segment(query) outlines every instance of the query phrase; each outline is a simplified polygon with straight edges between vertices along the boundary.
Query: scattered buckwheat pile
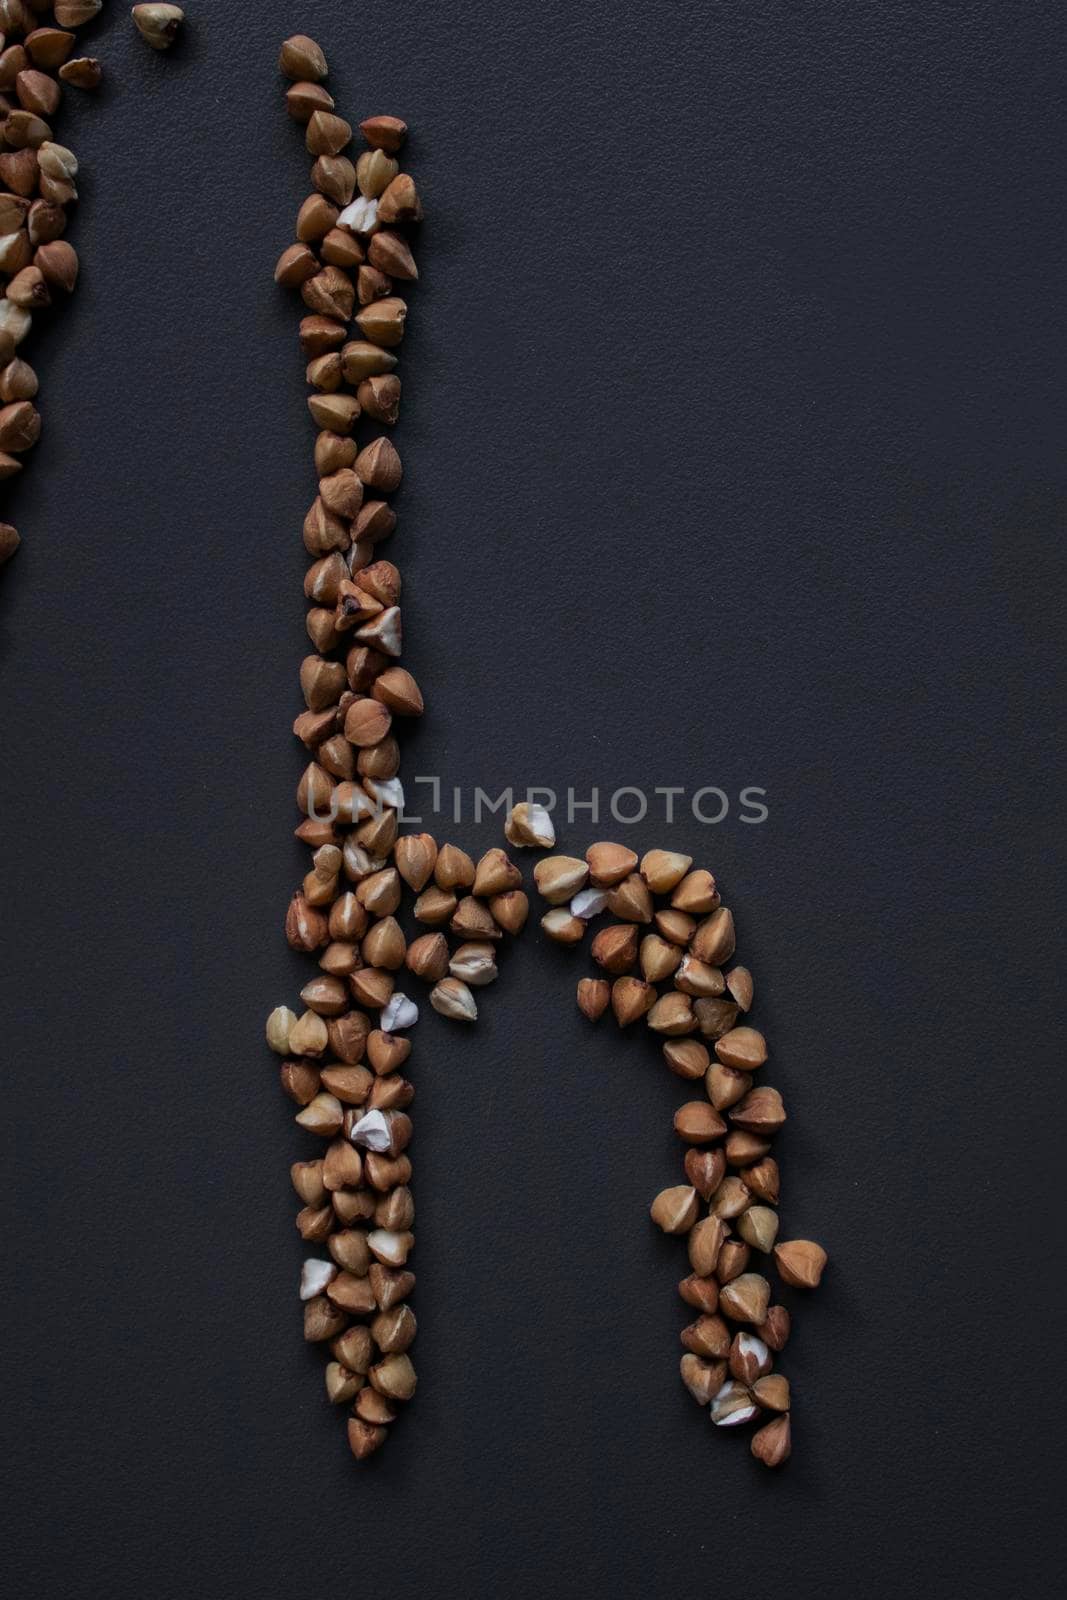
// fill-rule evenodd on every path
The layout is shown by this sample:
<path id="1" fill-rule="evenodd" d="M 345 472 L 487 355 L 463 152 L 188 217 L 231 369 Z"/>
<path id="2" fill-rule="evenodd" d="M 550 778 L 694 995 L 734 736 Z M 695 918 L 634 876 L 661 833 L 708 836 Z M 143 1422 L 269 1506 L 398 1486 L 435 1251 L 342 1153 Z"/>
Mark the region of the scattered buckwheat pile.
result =
<path id="1" fill-rule="evenodd" d="M 69 209 L 77 199 L 78 162 L 72 151 L 53 139 L 53 124 L 61 104 L 64 86 L 95 90 L 102 78 L 98 60 L 78 53 L 75 29 L 92 21 L 101 10 L 103 0 L 57 0 L 53 7 L 36 0 L 0 0 L 0 272 L 5 286 L 0 304 L 0 479 L 10 479 L 22 469 L 22 456 L 38 442 L 42 421 L 35 403 L 39 383 L 33 367 L 17 353 L 32 331 L 35 314 L 45 312 L 56 298 L 72 293 L 79 274 L 78 255 L 65 238 Z M 0 564 L 12 556 L 21 542 L 16 528 L 0 522 Z"/>
<path id="2" fill-rule="evenodd" d="M 751 1438 L 752 1455 L 768 1466 L 778 1466 L 790 1456 L 789 1381 L 772 1368 L 790 1333 L 790 1316 L 783 1306 L 771 1303 L 771 1284 L 760 1267 L 773 1256 L 781 1281 L 794 1288 L 815 1288 L 827 1262 L 825 1250 L 811 1240 L 778 1241 L 779 1167 L 771 1152 L 774 1137 L 787 1118 L 780 1093 L 753 1078 L 768 1058 L 764 1036 L 746 1022 L 755 987 L 749 970 L 731 963 L 735 950 L 734 920 L 708 870 L 692 870 L 691 856 L 655 849 L 641 858 L 623 845 L 603 841 L 590 847 L 584 860 L 557 854 L 540 859 L 533 872 L 537 887 L 551 908 L 540 922 L 547 936 L 565 945 L 581 942 L 588 922 L 605 912 L 615 919 L 595 933 L 590 953 L 605 976 L 580 980 L 577 1001 L 585 1017 L 597 1021 L 610 1006 L 621 1028 L 642 1018 L 663 1040 L 663 1056 L 669 1070 L 705 1092 L 678 1108 L 673 1128 L 686 1147 L 684 1184 L 664 1189 L 651 1204 L 651 1218 L 666 1233 L 686 1236 L 690 1271 L 678 1286 L 682 1299 L 697 1315 L 682 1332 L 681 1380 L 718 1427 L 735 1427 L 768 1417 Z"/>
<path id="3" fill-rule="evenodd" d="M 444 1016 L 471 1023 L 478 1015 L 472 990 L 494 981 L 496 942 L 523 927 L 528 907 L 519 872 L 499 849 L 479 861 L 425 833 L 398 835 L 398 813 L 403 804 L 396 724 L 423 712 L 423 697 L 413 676 L 398 663 L 402 645 L 400 572 L 377 552 L 398 522 L 389 498 L 401 485 L 401 458 L 385 430 L 397 422 L 402 391 L 397 362 L 408 310 L 402 291 L 418 278 L 410 235 L 422 212 L 414 181 L 399 165 L 407 126 L 394 116 L 372 116 L 359 125 L 367 148 L 353 156 L 353 127 L 336 112 L 323 52 L 313 40 L 297 35 L 281 47 L 289 113 L 306 128 L 312 187 L 274 272 L 277 283 L 299 290 L 306 311 L 299 328 L 314 426 L 317 492 L 305 519 L 307 630 L 313 648 L 299 669 L 305 707 L 293 727 L 311 756 L 297 790 L 299 837 L 312 851 L 311 866 L 287 913 L 289 945 L 316 957 L 319 970 L 301 990 L 302 1015 L 280 1006 L 268 1018 L 267 1041 L 282 1056 L 281 1087 L 300 1107 L 295 1121 L 325 1144 L 325 1154 L 293 1165 L 300 1237 L 320 1250 L 305 1261 L 301 1282 L 305 1338 L 329 1347 L 326 1387 L 330 1400 L 351 1407 L 347 1437 L 357 1459 L 375 1452 L 417 1380 L 409 1352 L 417 1326 L 408 1301 L 414 1287 L 409 1107 L 415 1091 L 404 1073 L 419 1006 L 398 987 L 402 970 L 431 986 L 430 1005 Z M 397 917 L 406 890 L 414 897 L 413 918 L 429 930 L 409 943 Z"/>

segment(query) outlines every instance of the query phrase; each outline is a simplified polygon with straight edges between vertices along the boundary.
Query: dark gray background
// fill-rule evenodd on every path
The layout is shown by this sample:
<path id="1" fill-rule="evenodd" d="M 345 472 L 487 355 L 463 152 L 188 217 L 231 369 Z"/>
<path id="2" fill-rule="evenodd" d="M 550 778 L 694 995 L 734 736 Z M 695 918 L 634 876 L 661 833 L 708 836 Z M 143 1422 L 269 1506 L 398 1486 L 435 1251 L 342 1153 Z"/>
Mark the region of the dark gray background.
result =
<path id="1" fill-rule="evenodd" d="M 110 87 L 60 124 L 86 168 L 74 237 L 85 264 L 75 303 L 37 343 L 45 437 L 8 504 L 26 545 L 0 579 L 4 711 L 2 1027 L 9 1210 L 7 1544 L 20 1592 L 115 1599 L 400 1592 L 450 1597 L 731 1594 L 1049 1596 L 1059 1585 L 1052 1553 L 1062 1301 L 1041 1197 L 1050 1170 L 1060 1028 L 1055 727 L 1064 512 L 1062 8 L 1045 3 L 443 5 L 200 5 L 173 56 L 147 53 L 120 8 L 95 35 Z M 402 529 L 387 553 L 404 566 L 408 656 L 430 707 L 404 768 L 467 784 L 765 786 L 767 824 L 631 828 L 633 843 L 683 845 L 715 869 L 733 906 L 792 1121 L 782 1140 L 785 1230 L 825 1240 L 833 1266 L 783 1360 L 796 1392 L 794 1461 L 773 1478 L 693 1406 L 677 1381 L 679 1249 L 650 1229 L 645 1207 L 678 1166 L 668 1116 L 681 1095 L 649 1045 L 581 1024 L 571 993 L 585 962 L 528 935 L 469 1033 L 428 1017 L 416 1038 L 419 1396 L 381 1457 L 358 1468 L 301 1338 L 289 1165 L 305 1148 L 260 1039 L 264 1015 L 301 981 L 279 928 L 302 858 L 290 838 L 302 629 L 300 520 L 314 489 L 294 305 L 270 280 L 306 186 L 306 160 L 273 67 L 280 37 L 300 27 L 322 39 L 346 113 L 401 112 L 428 212 L 404 365 Z M 496 828 L 432 826 L 480 851 Z M 622 829 L 581 823 L 565 833 L 572 849 Z"/>

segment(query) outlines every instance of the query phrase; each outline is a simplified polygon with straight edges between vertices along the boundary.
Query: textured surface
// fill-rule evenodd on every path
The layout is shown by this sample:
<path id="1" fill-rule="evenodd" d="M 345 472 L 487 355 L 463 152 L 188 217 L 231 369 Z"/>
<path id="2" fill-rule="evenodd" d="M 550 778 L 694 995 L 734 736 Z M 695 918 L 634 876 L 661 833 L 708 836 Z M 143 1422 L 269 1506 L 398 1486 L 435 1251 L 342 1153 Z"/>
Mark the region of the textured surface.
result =
<path id="1" fill-rule="evenodd" d="M 1063 532 L 1062 15 L 1058 4 L 752 4 L 365 6 L 266 0 L 251 8 L 192 6 L 188 34 L 169 58 L 143 49 L 120 8 L 95 41 L 112 86 L 64 124 L 88 171 L 75 238 L 86 264 L 75 307 L 38 349 L 46 435 L 12 506 L 25 546 L 0 581 L 5 846 L 0 986 L 9 1203 L 7 1554 L 21 1592 L 171 1600 L 365 1590 L 452 1597 L 724 1594 L 1049 1596 L 1059 1585 L 1045 1535 L 1060 1461 L 1046 1418 L 1061 1331 L 1033 1207 L 1048 1157 L 1056 1036 L 1054 742 Z M 581 1025 L 571 994 L 584 962 L 527 936 L 470 1034 L 425 1019 L 416 1045 L 420 1394 L 384 1455 L 357 1468 L 301 1338 L 288 1162 L 303 1151 L 260 1039 L 263 1017 L 298 981 L 279 926 L 301 859 L 286 839 L 300 755 L 287 733 L 302 651 L 299 524 L 313 485 L 293 305 L 269 280 L 304 189 L 306 158 L 280 107 L 276 44 L 299 27 L 322 39 L 345 111 L 403 113 L 429 214 L 405 360 L 401 534 L 410 656 L 430 709 L 405 769 L 467 784 L 765 786 L 767 823 L 633 827 L 632 842 L 683 844 L 715 868 L 734 907 L 791 1122 L 782 1142 L 786 1230 L 825 1240 L 833 1268 L 802 1312 L 785 1364 L 797 1391 L 795 1460 L 775 1478 L 710 1426 L 677 1381 L 680 1251 L 649 1228 L 646 1203 L 677 1167 L 668 1114 L 680 1095 L 643 1043 Z M 483 848 L 493 829 L 434 827 Z"/>

